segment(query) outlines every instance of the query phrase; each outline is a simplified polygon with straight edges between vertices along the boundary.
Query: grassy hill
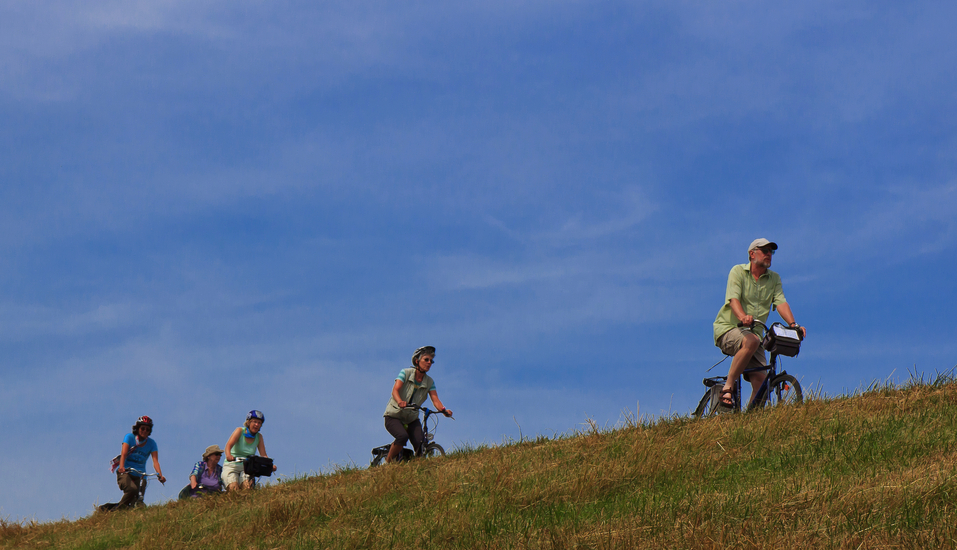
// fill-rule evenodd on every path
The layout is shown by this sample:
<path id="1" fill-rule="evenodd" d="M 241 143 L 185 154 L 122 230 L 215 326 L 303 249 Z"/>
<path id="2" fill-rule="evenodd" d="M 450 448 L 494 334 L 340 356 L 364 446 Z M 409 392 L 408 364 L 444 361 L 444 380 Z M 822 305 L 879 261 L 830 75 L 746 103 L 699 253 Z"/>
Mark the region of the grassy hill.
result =
<path id="1" fill-rule="evenodd" d="M 707 548 L 956 548 L 957 540 L 957 386 L 949 378 L 927 383 L 913 382 L 901 388 L 878 387 L 854 396 L 831 399 L 813 398 L 798 406 L 699 420 L 684 417 L 637 423 L 617 430 L 522 442 L 507 446 L 459 451 L 445 458 L 292 480 L 255 492 L 150 507 L 131 512 L 91 516 L 77 521 L 25 525 L 0 522 L 0 548 L 108 549 L 323 548 Z"/>

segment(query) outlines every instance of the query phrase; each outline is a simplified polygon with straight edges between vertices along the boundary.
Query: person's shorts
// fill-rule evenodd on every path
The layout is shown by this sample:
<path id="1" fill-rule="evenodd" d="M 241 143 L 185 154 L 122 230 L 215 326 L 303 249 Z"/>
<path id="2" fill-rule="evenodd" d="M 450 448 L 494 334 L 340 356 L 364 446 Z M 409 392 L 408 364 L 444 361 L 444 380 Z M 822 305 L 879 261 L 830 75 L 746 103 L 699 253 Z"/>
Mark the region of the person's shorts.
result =
<path id="1" fill-rule="evenodd" d="M 244 472 L 243 467 L 243 463 L 239 461 L 232 462 L 226 462 L 223 466 L 222 474 L 223 484 L 225 487 L 229 487 L 232 483 L 236 483 L 240 485 L 246 480 L 251 479 Z"/>
<path id="2" fill-rule="evenodd" d="M 739 327 L 730 330 L 721 335 L 716 342 L 717 347 L 725 354 L 731 356 L 735 355 L 740 349 L 746 334 L 754 334 L 749 330 L 743 327 Z M 767 367 L 768 363 L 765 354 L 765 350 L 760 344 L 745 369 Z M 749 376 L 746 372 L 744 375 L 745 380 L 749 380 Z"/>

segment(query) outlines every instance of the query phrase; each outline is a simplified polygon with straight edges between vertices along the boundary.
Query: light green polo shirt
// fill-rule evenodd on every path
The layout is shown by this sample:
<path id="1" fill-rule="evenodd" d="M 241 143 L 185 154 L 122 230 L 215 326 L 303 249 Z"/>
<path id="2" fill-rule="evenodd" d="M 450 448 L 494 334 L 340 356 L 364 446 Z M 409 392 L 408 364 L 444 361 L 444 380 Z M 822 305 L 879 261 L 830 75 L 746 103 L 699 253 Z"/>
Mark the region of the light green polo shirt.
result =
<path id="1" fill-rule="evenodd" d="M 731 298 L 735 298 L 739 300 L 746 314 L 750 315 L 763 323 L 767 321 L 770 311 L 786 301 L 783 291 L 780 275 L 768 269 L 756 282 L 750 273 L 751 263 L 734 265 L 729 274 L 724 305 L 719 311 L 714 322 L 714 342 L 727 331 L 737 327 L 739 321 L 730 307 Z M 759 333 L 763 332 L 761 328 L 757 327 Z"/>

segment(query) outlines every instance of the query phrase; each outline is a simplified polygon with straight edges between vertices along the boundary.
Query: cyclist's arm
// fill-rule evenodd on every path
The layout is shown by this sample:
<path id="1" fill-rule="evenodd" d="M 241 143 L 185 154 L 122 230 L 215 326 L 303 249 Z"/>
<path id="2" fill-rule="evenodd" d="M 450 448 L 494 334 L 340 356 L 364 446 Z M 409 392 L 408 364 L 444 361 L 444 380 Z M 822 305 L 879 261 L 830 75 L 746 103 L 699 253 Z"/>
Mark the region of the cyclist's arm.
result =
<path id="1" fill-rule="evenodd" d="M 729 305 L 734 314 L 740 322 L 747 326 L 750 326 L 754 320 L 753 316 L 747 314 L 744 309 L 740 301 L 736 298 L 730 298 Z"/>
<path id="2" fill-rule="evenodd" d="M 777 310 L 782 319 L 783 319 L 787 322 L 789 326 L 795 324 L 795 320 L 790 308 L 786 302 L 778 305 Z M 800 327 L 803 334 L 802 337 L 806 337 L 806 331 L 805 327 Z"/>
<path id="3" fill-rule="evenodd" d="M 436 407 L 437 411 L 442 412 L 447 416 L 452 416 L 452 411 L 445 408 L 442 403 L 437 394 L 437 390 L 432 390 L 429 392 L 429 396 L 432 402 Z"/>
<path id="4" fill-rule="evenodd" d="M 266 458 L 268 458 L 264 442 L 264 438 L 262 434 L 260 432 L 259 436 L 258 451 L 260 456 Z"/>
<path id="5" fill-rule="evenodd" d="M 155 472 L 156 472 L 158 480 L 165 485 L 166 478 L 162 474 L 162 472 L 158 457 L 158 451 L 153 451 L 151 454 Z"/>
<path id="6" fill-rule="evenodd" d="M 401 380 L 397 379 L 394 384 L 392 391 L 392 397 L 397 403 L 400 408 L 404 408 L 408 403 L 401 399 L 399 392 L 403 386 L 404 382 Z"/>
<path id="7" fill-rule="evenodd" d="M 116 471 L 121 474 L 125 473 L 125 461 L 130 449 L 130 445 L 124 441 L 122 444 L 119 465 Z"/>
<path id="8" fill-rule="evenodd" d="M 242 428 L 236 428 L 229 438 L 226 444 L 225 451 L 225 457 L 227 462 L 235 461 L 235 457 L 231 454 L 231 450 L 238 441 L 243 432 Z"/>

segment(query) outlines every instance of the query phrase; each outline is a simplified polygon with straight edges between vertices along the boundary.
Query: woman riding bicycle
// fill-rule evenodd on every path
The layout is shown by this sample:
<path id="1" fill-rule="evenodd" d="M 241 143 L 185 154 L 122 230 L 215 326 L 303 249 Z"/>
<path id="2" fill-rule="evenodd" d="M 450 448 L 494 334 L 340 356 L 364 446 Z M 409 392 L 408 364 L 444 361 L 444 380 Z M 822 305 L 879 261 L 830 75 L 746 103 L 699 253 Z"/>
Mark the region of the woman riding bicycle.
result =
<path id="1" fill-rule="evenodd" d="M 434 346 L 426 346 L 416 349 L 412 357 L 412 367 L 403 369 L 397 376 L 393 385 L 390 399 L 384 414 L 386 429 L 395 439 L 385 460 L 390 463 L 401 453 L 407 441 L 412 440 L 413 450 L 418 450 L 424 442 L 425 438 L 417 410 L 404 408 L 409 405 L 421 405 L 428 396 L 437 410 L 447 417 L 452 416 L 452 411 L 445 408 L 438 397 L 436 387 L 432 378 L 427 374 L 434 364 L 435 350 Z"/>
<path id="2" fill-rule="evenodd" d="M 116 464 L 117 484 L 124 495 L 113 509 L 118 510 L 126 508 L 135 504 L 139 496 L 141 477 L 145 474 L 147 457 L 151 457 L 158 480 L 165 484 L 166 479 L 162 474 L 161 468 L 158 458 L 158 447 L 155 441 L 149 437 L 153 428 L 153 422 L 149 416 L 140 416 L 132 427 L 132 433 L 126 434 L 121 446 L 121 451 Z"/>
<path id="3" fill-rule="evenodd" d="M 243 427 L 237 427 L 228 439 L 225 449 L 226 463 L 223 467 L 223 481 L 228 491 L 251 488 L 254 483 L 253 478 L 245 474 L 242 460 L 236 459 L 244 459 L 255 454 L 257 449 L 261 457 L 268 458 L 266 451 L 263 437 L 260 430 L 264 422 L 264 416 L 262 412 L 257 410 L 252 410 L 247 415 Z M 273 470 L 277 469 L 273 465 Z"/>

